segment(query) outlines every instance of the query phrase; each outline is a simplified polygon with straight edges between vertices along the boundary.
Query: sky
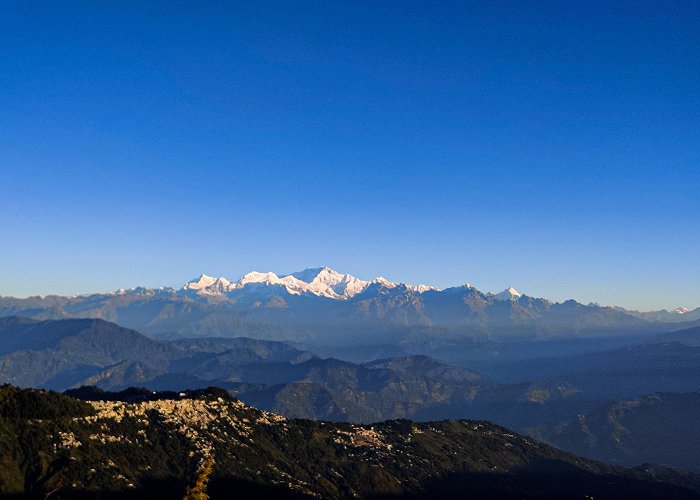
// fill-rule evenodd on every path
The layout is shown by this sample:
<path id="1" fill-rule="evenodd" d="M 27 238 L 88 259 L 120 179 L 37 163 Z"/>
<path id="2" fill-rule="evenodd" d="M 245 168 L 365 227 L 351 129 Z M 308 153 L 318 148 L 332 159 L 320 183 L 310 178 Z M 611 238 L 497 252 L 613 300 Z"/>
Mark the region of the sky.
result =
<path id="1" fill-rule="evenodd" d="M 19 296 L 97 292 L 139 286 L 178 286 L 201 273 L 236 279 L 250 270 L 287 272 L 323 265 L 367 279 L 380 275 L 396 281 L 454 287 L 469 282 L 480 290 L 497 292 L 511 285 L 529 295 L 618 305 L 643 310 L 700 305 L 700 2 L 233 2 L 40 2 L 7 0 L 0 11 L 0 295 Z"/>

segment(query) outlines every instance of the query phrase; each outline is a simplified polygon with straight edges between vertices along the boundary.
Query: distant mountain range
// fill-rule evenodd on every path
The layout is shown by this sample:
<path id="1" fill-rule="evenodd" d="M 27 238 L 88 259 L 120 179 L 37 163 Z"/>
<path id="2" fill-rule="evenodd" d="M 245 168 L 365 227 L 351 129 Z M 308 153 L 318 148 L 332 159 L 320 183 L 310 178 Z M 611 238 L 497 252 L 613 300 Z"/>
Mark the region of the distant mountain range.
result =
<path id="1" fill-rule="evenodd" d="M 695 328 L 666 335 L 679 341 L 661 341 L 657 338 L 647 343 L 630 345 L 618 349 L 531 359 L 511 364 L 509 368 L 510 376 L 515 379 L 534 378 L 565 380 L 575 386 L 585 394 L 595 394 L 601 398 L 628 398 L 659 391 L 672 392 L 687 392 L 700 390 L 700 329 Z M 681 339 L 685 339 L 689 343 L 695 340 L 696 345 L 681 343 Z"/>
<path id="2" fill-rule="evenodd" d="M 162 338 L 212 336 L 304 341 L 319 344 L 435 343 L 449 343 L 466 339 L 495 339 L 500 340 L 598 336 L 616 334 L 661 332 L 679 324 L 690 325 L 700 320 L 700 309 L 643 313 L 593 304 L 584 305 L 573 300 L 558 303 L 547 299 L 531 297 L 511 288 L 497 294 L 482 292 L 468 285 L 441 290 L 427 285 L 409 285 L 391 282 L 381 277 L 368 281 L 322 267 L 281 276 L 271 273 L 250 272 L 236 282 L 203 275 L 179 288 L 138 288 L 108 293 L 68 297 L 50 296 L 21 299 L 0 297 L 0 316 L 18 315 L 36 319 L 101 318 Z"/>

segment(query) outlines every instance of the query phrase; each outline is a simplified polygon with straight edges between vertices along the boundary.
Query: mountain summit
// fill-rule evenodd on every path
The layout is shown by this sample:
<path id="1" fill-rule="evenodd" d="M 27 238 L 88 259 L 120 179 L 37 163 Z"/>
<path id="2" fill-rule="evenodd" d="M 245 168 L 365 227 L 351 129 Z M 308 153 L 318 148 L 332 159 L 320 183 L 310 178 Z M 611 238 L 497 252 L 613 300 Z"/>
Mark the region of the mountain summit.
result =
<path id="1" fill-rule="evenodd" d="M 496 299 L 502 301 L 515 300 L 519 299 L 522 295 L 519 291 L 512 287 L 510 287 L 505 290 L 495 295 Z"/>

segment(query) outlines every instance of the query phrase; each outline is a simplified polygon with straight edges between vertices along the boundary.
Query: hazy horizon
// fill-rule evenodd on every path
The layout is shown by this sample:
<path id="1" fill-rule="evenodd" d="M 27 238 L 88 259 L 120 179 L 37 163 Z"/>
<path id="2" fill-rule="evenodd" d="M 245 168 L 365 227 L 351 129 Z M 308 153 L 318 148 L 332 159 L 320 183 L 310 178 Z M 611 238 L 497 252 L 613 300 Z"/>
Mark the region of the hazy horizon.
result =
<path id="1" fill-rule="evenodd" d="M 680 307 L 684 307 L 690 310 L 700 307 L 700 304 L 680 304 L 676 306 L 663 308 L 649 308 L 645 309 L 616 303 L 602 303 L 597 300 L 586 300 L 576 296 L 562 297 L 555 297 L 534 293 L 526 289 L 511 285 L 505 286 L 499 289 L 489 289 L 481 287 L 477 284 L 468 280 L 464 280 L 460 283 L 455 282 L 444 286 L 439 285 L 433 282 L 415 282 L 398 278 L 397 279 L 379 274 L 374 276 L 359 276 L 353 273 L 327 266 L 335 271 L 345 274 L 349 274 L 361 279 L 369 281 L 380 276 L 394 282 L 403 284 L 416 285 L 420 284 L 434 286 L 441 290 L 448 288 L 469 285 L 484 293 L 500 293 L 511 286 L 524 295 L 539 298 L 543 298 L 561 302 L 572 299 L 584 304 L 594 303 L 604 306 L 614 306 L 623 307 L 629 310 L 636 310 L 642 312 L 646 312 L 664 309 L 671 311 Z M 0 296 L 19 298 L 26 298 L 38 296 L 44 297 L 53 295 L 58 296 L 73 296 L 110 293 L 123 289 L 127 290 L 141 287 L 154 289 L 161 288 L 169 288 L 180 289 L 188 282 L 200 276 L 205 275 L 216 278 L 222 277 L 235 282 L 248 272 L 275 272 L 279 277 L 306 269 L 325 266 L 308 267 L 282 272 L 277 272 L 266 269 L 251 269 L 241 274 L 233 276 L 222 273 L 200 273 L 180 282 L 171 282 L 167 284 L 138 284 L 127 286 L 119 286 L 106 289 L 95 289 L 79 291 L 63 291 L 59 292 L 51 291 L 40 293 L 31 293 L 23 295 L 12 295 L 0 293 Z"/>

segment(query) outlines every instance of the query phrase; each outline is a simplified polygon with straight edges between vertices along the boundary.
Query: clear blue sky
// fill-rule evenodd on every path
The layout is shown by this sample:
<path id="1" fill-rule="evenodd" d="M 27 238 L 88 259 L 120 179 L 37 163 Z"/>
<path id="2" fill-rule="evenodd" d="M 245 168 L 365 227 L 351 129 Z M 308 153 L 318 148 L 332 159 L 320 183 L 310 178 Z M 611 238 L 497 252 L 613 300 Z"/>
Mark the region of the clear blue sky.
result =
<path id="1" fill-rule="evenodd" d="M 229 6 L 193 2 L 38 2 L 9 0 L 0 8 L 0 294 L 19 296 L 113 290 L 119 287 L 177 285 L 202 272 L 235 278 L 252 269 L 282 273 L 323 264 L 367 279 L 382 274 L 394 280 L 450 286 L 469 282 L 489 292 L 512 285 L 531 295 L 648 309 L 700 305 L 700 2 L 252 2 Z"/>

